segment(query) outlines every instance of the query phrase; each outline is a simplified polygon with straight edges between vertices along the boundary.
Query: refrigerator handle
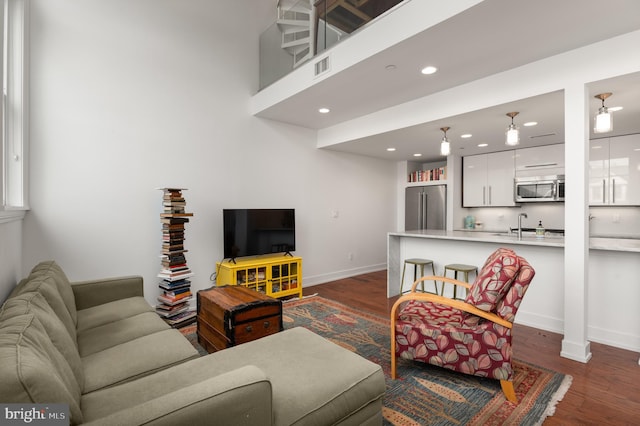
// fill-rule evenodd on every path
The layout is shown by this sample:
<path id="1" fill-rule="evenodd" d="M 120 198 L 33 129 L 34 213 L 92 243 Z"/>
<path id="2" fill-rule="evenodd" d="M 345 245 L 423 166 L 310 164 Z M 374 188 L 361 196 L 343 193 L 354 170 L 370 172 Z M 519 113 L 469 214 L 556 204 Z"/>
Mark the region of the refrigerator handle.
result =
<path id="1" fill-rule="evenodd" d="M 418 198 L 417 209 L 417 213 L 418 229 L 420 229 L 422 225 L 422 201 L 423 193 L 419 191 Z"/>
<path id="2" fill-rule="evenodd" d="M 422 229 L 427 229 L 427 210 L 428 212 L 427 206 L 428 202 L 427 193 L 423 193 L 423 206 L 422 225 Z"/>

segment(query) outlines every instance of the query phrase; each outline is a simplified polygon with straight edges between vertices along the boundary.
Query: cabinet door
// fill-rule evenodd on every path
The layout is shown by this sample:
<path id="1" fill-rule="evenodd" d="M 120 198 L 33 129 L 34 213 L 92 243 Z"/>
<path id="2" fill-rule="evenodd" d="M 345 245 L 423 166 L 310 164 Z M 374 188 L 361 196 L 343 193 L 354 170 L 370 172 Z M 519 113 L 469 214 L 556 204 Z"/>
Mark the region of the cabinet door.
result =
<path id="1" fill-rule="evenodd" d="M 564 144 L 546 145 L 545 146 L 517 149 L 515 159 L 515 168 L 519 176 L 536 176 L 545 175 L 564 174 L 564 168 L 565 164 L 564 157 Z"/>
<path id="2" fill-rule="evenodd" d="M 589 165 L 589 205 L 604 205 L 608 203 L 609 160 L 609 138 L 590 140 Z"/>
<path id="3" fill-rule="evenodd" d="M 481 207 L 487 205 L 487 154 L 479 155 L 469 156 L 463 157 L 463 207 Z"/>
<path id="4" fill-rule="evenodd" d="M 609 178 L 609 138 L 604 139 L 596 139 L 589 141 L 589 205 L 594 206 L 601 206 L 609 203 L 609 190 L 608 186 Z"/>
<path id="5" fill-rule="evenodd" d="M 640 134 L 609 138 L 609 172 L 610 204 L 623 205 L 640 205 Z"/>
<path id="6" fill-rule="evenodd" d="M 515 206 L 514 194 L 515 161 L 514 157 L 515 151 L 511 150 L 491 154 L 487 154 L 487 205 L 494 206 Z"/>

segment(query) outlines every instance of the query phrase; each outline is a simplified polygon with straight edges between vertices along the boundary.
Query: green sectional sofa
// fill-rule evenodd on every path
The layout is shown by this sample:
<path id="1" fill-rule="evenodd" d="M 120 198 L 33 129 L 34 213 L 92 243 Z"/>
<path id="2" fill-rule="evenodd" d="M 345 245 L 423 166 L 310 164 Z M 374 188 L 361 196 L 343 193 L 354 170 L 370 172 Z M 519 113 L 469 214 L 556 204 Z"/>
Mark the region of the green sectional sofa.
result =
<path id="1" fill-rule="evenodd" d="M 212 425 L 340 425 L 382 424 L 382 398 L 386 388 L 381 367 L 302 328 L 295 328 L 202 357 L 180 332 L 171 328 L 155 314 L 144 298 L 141 277 L 127 277 L 70 283 L 61 268 L 53 261 L 39 263 L 14 289 L 0 310 L 0 403 L 68 403 L 71 424 L 120 425 Z"/>

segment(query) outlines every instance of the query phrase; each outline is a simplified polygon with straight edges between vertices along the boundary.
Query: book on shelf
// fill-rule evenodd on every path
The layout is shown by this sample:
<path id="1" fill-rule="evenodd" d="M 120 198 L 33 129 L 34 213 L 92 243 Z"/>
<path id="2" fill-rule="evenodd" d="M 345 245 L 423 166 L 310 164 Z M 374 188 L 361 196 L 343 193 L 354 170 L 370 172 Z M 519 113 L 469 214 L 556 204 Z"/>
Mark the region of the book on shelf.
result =
<path id="1" fill-rule="evenodd" d="M 165 290 L 164 295 L 169 298 L 172 298 L 176 300 L 192 295 L 191 290 L 190 292 L 190 287 L 185 287 L 181 288 L 176 288 L 169 290 Z"/>
<path id="2" fill-rule="evenodd" d="M 182 312 L 183 312 L 187 311 L 189 307 L 185 305 L 173 311 L 166 311 L 156 308 L 156 313 L 161 316 L 164 317 L 172 317 Z"/>
<path id="3" fill-rule="evenodd" d="M 168 305 L 164 303 L 158 303 L 156 306 L 156 310 L 160 310 L 164 313 L 174 313 L 178 310 L 184 307 L 188 307 L 189 305 L 188 301 L 185 300 L 180 302 L 173 305 Z"/>
<path id="4" fill-rule="evenodd" d="M 191 277 L 195 274 L 189 269 L 188 269 L 184 271 L 172 272 L 164 273 L 166 272 L 160 272 L 157 276 L 158 278 L 162 278 L 171 281 L 177 281 L 175 280 Z"/>
<path id="5" fill-rule="evenodd" d="M 163 217 L 165 218 L 161 218 L 161 223 L 165 224 L 182 224 L 190 222 L 188 217 Z"/>
<path id="6" fill-rule="evenodd" d="M 165 271 L 175 271 L 179 270 L 188 269 L 187 263 L 186 262 L 180 263 L 170 263 L 165 266 L 163 261 L 163 266 L 162 270 Z"/>
<path id="7" fill-rule="evenodd" d="M 175 290 L 184 288 L 189 289 L 191 284 L 188 280 L 184 280 L 188 282 L 175 285 L 170 285 L 173 283 L 164 281 L 159 284 L 159 287 L 166 291 L 175 291 Z"/>
<path id="8" fill-rule="evenodd" d="M 161 269 L 169 269 L 173 266 L 182 264 L 186 264 L 186 261 L 183 259 L 178 259 L 172 260 L 172 258 L 163 259 L 161 261 Z"/>
<path id="9" fill-rule="evenodd" d="M 194 322 L 196 319 L 196 315 L 197 315 L 195 311 L 188 310 L 177 314 L 168 318 L 163 318 L 167 323 L 173 327 L 182 326 Z"/>
<path id="10" fill-rule="evenodd" d="M 428 170 L 418 170 L 413 172 L 409 174 L 408 179 L 409 182 L 424 182 L 445 180 L 447 175 L 447 166 L 440 167 Z"/>
<path id="11" fill-rule="evenodd" d="M 193 213 L 162 213 L 160 214 L 161 218 L 175 218 L 188 217 L 192 217 L 193 215 Z"/>
<path id="12" fill-rule="evenodd" d="M 163 295 L 158 295 L 156 300 L 162 304 L 169 306 L 174 306 L 178 304 L 187 302 L 187 301 L 191 300 L 191 295 L 190 293 L 184 297 L 174 298 Z"/>

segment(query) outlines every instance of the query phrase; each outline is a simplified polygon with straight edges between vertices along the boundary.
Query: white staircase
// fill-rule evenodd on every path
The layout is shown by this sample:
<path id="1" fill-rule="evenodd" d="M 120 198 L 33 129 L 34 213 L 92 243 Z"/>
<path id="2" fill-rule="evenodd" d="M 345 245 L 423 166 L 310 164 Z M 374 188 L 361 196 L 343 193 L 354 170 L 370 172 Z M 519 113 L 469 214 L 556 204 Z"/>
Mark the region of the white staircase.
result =
<path id="1" fill-rule="evenodd" d="M 279 0 L 277 8 L 278 12 L 277 24 L 282 36 L 281 47 L 293 56 L 293 66 L 294 68 L 303 63 L 313 56 L 313 11 L 312 0 Z"/>

